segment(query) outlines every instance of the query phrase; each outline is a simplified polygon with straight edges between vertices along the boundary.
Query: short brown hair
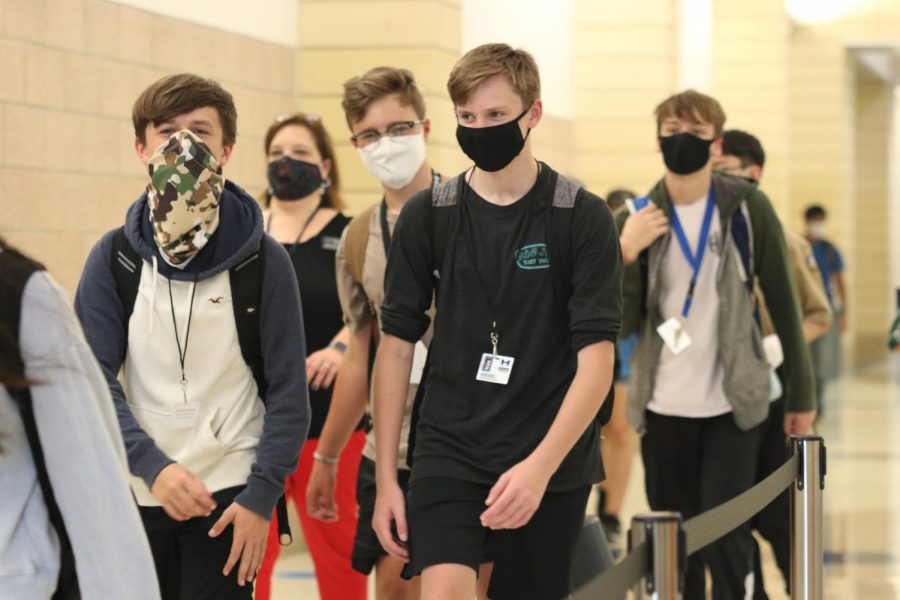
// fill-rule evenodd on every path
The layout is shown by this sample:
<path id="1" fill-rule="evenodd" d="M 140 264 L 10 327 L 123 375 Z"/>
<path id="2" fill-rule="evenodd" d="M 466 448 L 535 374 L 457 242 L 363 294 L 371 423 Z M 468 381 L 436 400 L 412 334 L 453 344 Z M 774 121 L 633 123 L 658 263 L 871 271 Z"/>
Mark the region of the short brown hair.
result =
<path id="1" fill-rule="evenodd" d="M 237 128 L 237 112 L 232 95 L 213 80 L 187 73 L 166 76 L 157 81 L 144 90 L 134 103 L 132 113 L 132 119 L 136 136 L 142 144 L 146 144 L 146 128 L 148 124 L 158 125 L 178 115 L 192 111 L 198 108 L 211 107 L 217 111 L 223 130 L 223 146 L 231 146 L 236 142 Z"/>
<path id="2" fill-rule="evenodd" d="M 501 43 L 492 43 L 476 47 L 459 59 L 452 69 L 447 85 L 450 97 L 455 106 L 464 104 L 478 85 L 488 78 L 497 75 L 504 75 L 522 100 L 524 109 L 530 107 L 533 102 L 540 98 L 540 79 L 538 67 L 532 55 L 521 49 L 514 49 L 509 45 Z"/>
<path id="3" fill-rule="evenodd" d="M 301 126 L 308 130 L 313 137 L 318 151 L 323 160 L 331 160 L 331 167 L 329 177 L 330 182 L 323 195 L 322 202 L 323 206 L 332 208 L 340 212 L 345 208 L 340 192 L 340 178 L 333 145 L 330 137 L 319 116 L 300 113 L 296 113 L 292 115 L 277 117 L 275 121 L 268 129 L 264 138 L 264 151 L 267 156 L 274 138 L 282 128 L 292 125 Z M 268 188 L 260 197 L 264 205 L 268 207 L 271 201 L 271 195 Z"/>
<path id="4" fill-rule="evenodd" d="M 396 95 L 400 104 L 404 106 L 411 106 L 420 120 L 425 118 L 426 110 L 424 99 L 418 88 L 413 74 L 409 70 L 391 67 L 383 66 L 371 69 L 360 76 L 354 77 L 343 84 L 344 92 L 342 102 L 342 106 L 349 127 L 363 118 L 368 107 L 372 102 L 389 95 Z"/>
<path id="5" fill-rule="evenodd" d="M 726 116 L 721 104 L 715 98 L 690 89 L 671 96 L 661 103 L 655 110 L 655 114 L 657 122 L 657 132 L 659 132 L 665 119 L 675 117 L 695 122 L 699 119 L 714 126 L 717 138 L 723 133 Z"/>

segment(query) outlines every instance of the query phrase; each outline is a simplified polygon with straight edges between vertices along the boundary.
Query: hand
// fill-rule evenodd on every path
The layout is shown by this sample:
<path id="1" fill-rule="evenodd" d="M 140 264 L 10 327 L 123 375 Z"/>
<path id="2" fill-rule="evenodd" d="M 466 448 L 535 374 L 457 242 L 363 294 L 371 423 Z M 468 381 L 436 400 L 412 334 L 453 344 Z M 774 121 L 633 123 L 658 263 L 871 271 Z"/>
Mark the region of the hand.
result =
<path id="1" fill-rule="evenodd" d="M 629 217 L 626 221 L 620 236 L 620 241 L 624 264 L 630 264 L 636 261 L 640 253 L 668 230 L 669 224 L 664 212 L 650 201 L 645 207 Z"/>
<path id="2" fill-rule="evenodd" d="M 209 532 L 209 536 L 214 538 L 220 535 L 229 524 L 233 525 L 233 540 L 231 550 L 223 570 L 223 575 L 228 576 L 240 558 L 240 568 L 238 574 L 238 584 L 243 587 L 245 582 L 254 580 L 263 559 L 269 528 L 269 520 L 243 507 L 234 501 L 225 511 Z"/>
<path id="3" fill-rule="evenodd" d="M 327 347 L 309 355 L 306 360 L 306 369 L 310 384 L 311 390 L 327 389 L 331 386 L 341 366 L 344 359 L 345 354 L 331 347 Z"/>
<path id="4" fill-rule="evenodd" d="M 372 526 L 383 548 L 391 555 L 399 559 L 405 563 L 409 563 L 409 552 L 407 547 L 408 537 L 408 531 L 406 519 L 406 504 L 404 495 L 398 484 L 395 482 L 391 485 L 378 485 Z M 392 528 L 392 524 L 396 525 L 397 536 L 395 537 Z"/>
<path id="5" fill-rule="evenodd" d="M 338 465 L 331 465 L 315 460 L 306 490 L 306 496 L 307 512 L 312 518 L 326 522 L 333 522 L 338 520 L 338 510 L 334 500 Z"/>
<path id="6" fill-rule="evenodd" d="M 797 435 L 805 435 L 809 433 L 816 418 L 817 414 L 816 410 L 802 412 L 786 412 L 784 419 L 784 430 L 786 436 Z"/>
<path id="7" fill-rule="evenodd" d="M 177 463 L 171 463 L 161 470 L 151 486 L 151 493 L 160 501 L 165 512 L 176 521 L 185 521 L 194 517 L 208 517 L 216 507 L 215 501 L 203 482 L 189 471 Z"/>
<path id="8" fill-rule="evenodd" d="M 481 514 L 481 525 L 493 529 L 516 529 L 527 524 L 540 505 L 551 475 L 536 467 L 533 461 L 526 459 L 511 468 L 500 477 L 489 493 L 486 503 L 489 508 Z"/>

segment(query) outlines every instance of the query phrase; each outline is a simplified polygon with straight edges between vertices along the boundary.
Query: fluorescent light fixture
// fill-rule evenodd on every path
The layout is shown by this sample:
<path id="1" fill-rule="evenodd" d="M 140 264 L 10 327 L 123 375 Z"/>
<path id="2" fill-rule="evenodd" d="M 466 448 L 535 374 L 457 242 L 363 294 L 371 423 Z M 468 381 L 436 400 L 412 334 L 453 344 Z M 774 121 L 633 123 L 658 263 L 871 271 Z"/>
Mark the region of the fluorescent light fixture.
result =
<path id="1" fill-rule="evenodd" d="M 868 5 L 872 4 L 872 0 L 785 0 L 785 10 L 791 18 L 800 23 L 809 24 L 823 23 L 839 19 L 860 11 Z"/>

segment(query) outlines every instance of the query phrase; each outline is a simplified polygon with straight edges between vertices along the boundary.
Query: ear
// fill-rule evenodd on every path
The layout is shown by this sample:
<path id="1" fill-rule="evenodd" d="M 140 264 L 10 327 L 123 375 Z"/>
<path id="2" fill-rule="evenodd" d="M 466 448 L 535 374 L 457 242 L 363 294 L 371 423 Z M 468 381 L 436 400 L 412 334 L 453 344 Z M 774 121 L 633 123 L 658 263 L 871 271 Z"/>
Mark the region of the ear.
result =
<path id="1" fill-rule="evenodd" d="M 135 137 L 134 143 L 134 147 L 136 154 L 138 158 L 142 164 L 147 165 L 149 161 L 149 155 L 145 152 L 147 151 L 146 144 L 142 142 L 139 138 Z"/>
<path id="2" fill-rule="evenodd" d="M 722 156 L 722 148 L 723 140 L 721 136 L 718 136 L 712 143 L 710 150 L 711 156 Z"/>
<path id="3" fill-rule="evenodd" d="M 423 135 L 426 141 L 427 141 L 428 137 L 430 133 L 430 119 L 425 119 L 422 125 L 423 131 Z"/>
<path id="4" fill-rule="evenodd" d="M 220 167 L 225 167 L 230 160 L 233 150 L 234 144 L 223 146 L 221 156 L 219 157 L 219 161 Z"/>
<path id="5" fill-rule="evenodd" d="M 526 125 L 531 129 L 535 128 L 542 118 L 543 112 L 543 107 L 541 98 L 534 101 L 534 102 L 530 110 L 529 115 L 529 119 Z"/>
<path id="6" fill-rule="evenodd" d="M 331 159 L 324 159 L 320 165 L 319 169 L 323 180 L 328 180 L 331 172 L 333 163 Z"/>
<path id="7" fill-rule="evenodd" d="M 755 179 L 756 181 L 760 181 L 762 176 L 762 168 L 757 165 L 751 165 L 749 175 L 750 173 L 751 178 Z"/>

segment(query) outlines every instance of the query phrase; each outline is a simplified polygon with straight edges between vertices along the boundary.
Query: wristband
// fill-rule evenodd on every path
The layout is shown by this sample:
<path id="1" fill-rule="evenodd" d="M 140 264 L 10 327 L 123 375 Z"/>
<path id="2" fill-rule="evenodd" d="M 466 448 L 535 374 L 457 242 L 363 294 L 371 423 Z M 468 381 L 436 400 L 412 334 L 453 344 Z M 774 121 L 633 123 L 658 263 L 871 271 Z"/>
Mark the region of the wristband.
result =
<path id="1" fill-rule="evenodd" d="M 317 451 L 314 451 L 314 459 L 328 465 L 337 465 L 339 462 L 339 458 L 326 456 L 321 454 Z"/>
<path id="2" fill-rule="evenodd" d="M 340 341 L 335 341 L 330 344 L 330 347 L 338 351 L 342 354 L 346 353 L 347 349 L 347 345 Z"/>

